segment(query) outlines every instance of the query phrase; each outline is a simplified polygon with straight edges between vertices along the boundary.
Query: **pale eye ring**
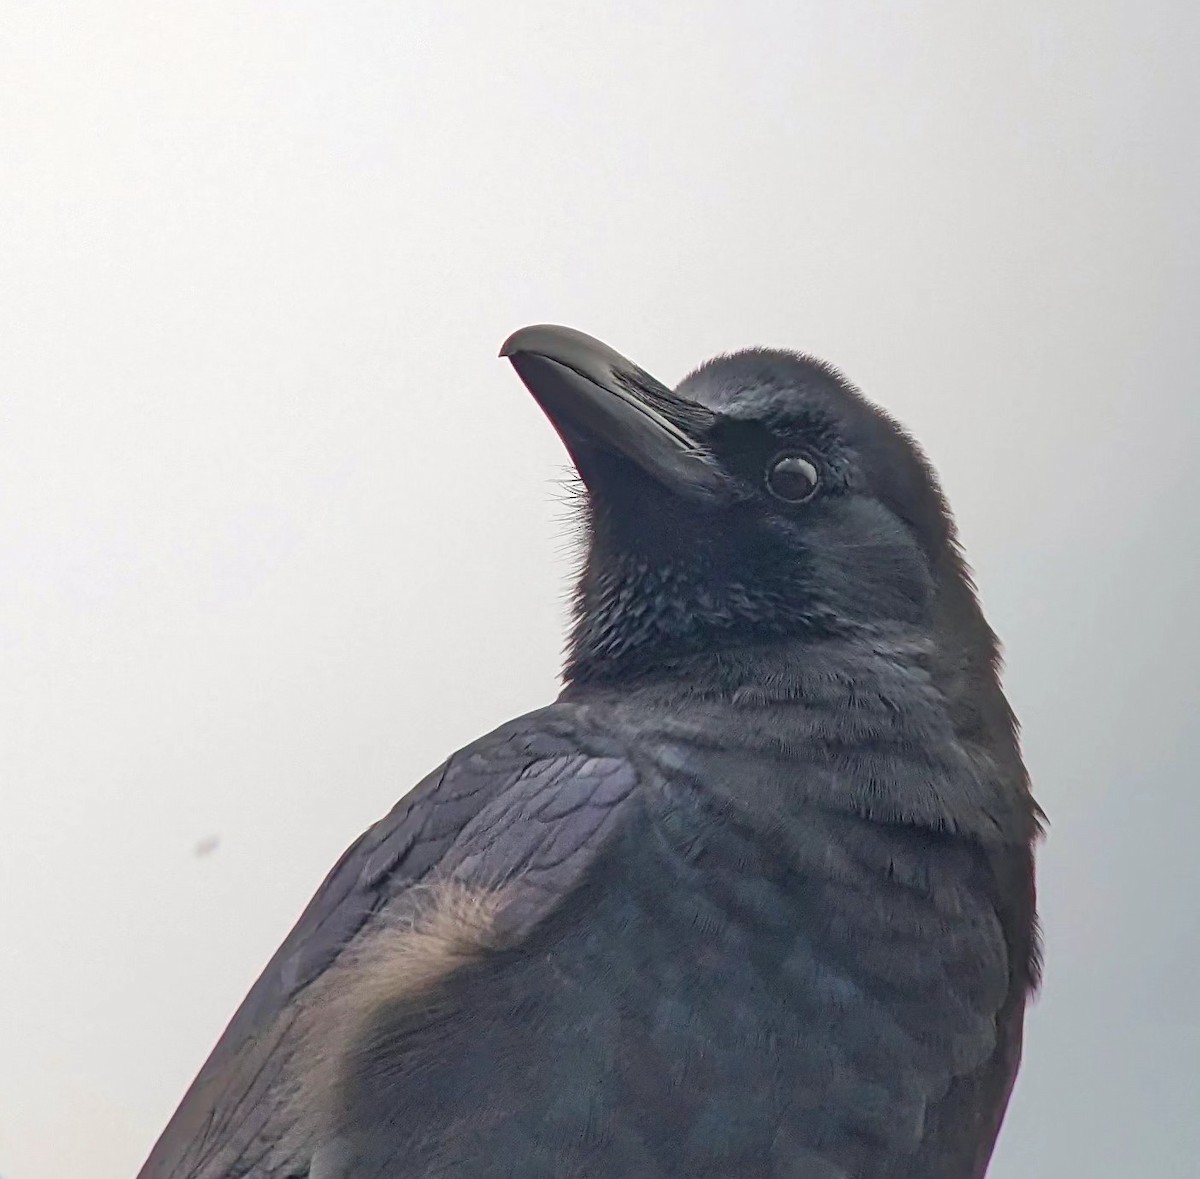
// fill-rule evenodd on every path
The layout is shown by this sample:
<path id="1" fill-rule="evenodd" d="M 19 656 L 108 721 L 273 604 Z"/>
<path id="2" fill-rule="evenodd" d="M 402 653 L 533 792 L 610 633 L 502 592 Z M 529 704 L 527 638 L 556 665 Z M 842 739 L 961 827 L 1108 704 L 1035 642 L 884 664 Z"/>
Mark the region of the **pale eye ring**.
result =
<path id="1" fill-rule="evenodd" d="M 808 501 L 817 493 L 820 480 L 819 473 L 814 464 L 802 455 L 793 453 L 776 457 L 769 466 L 766 473 L 766 482 L 768 489 L 776 498 L 791 504 L 800 504 Z"/>

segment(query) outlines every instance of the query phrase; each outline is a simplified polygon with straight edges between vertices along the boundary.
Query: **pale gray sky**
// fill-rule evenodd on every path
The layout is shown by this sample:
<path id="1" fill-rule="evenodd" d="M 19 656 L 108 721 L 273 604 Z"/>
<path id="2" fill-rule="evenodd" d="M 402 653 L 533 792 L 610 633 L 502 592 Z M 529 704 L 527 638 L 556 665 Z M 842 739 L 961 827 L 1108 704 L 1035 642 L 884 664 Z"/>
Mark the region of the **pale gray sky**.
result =
<path id="1" fill-rule="evenodd" d="M 63 2 L 6 0 L 0 11 L 0 1167 L 6 1179 L 131 1176 L 246 989 L 344 845 L 453 748 L 554 695 L 568 563 L 554 480 L 565 459 L 550 428 L 495 350 L 514 327 L 550 319 L 599 335 L 670 382 L 716 351 L 754 344 L 802 347 L 833 361 L 914 429 L 943 472 L 990 615 L 1009 647 L 1008 689 L 1025 724 L 1027 757 L 1054 827 L 1041 859 L 1048 984 L 1031 1021 L 1027 1061 L 992 1173 L 998 1179 L 1193 1177 L 1200 1148 L 1200 896 L 1197 692 L 1200 308 L 1200 9 L 1185 0 L 864 3 L 670 2 Z"/>

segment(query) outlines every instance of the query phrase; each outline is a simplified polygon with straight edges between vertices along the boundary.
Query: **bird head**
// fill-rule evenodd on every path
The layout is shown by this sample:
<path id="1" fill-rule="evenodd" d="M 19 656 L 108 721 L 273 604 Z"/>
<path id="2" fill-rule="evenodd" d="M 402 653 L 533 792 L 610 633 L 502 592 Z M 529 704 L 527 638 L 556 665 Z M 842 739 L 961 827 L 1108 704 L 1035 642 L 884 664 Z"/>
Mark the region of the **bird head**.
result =
<path id="1" fill-rule="evenodd" d="M 837 636 L 876 636 L 899 632 L 941 635 L 945 646 L 974 650 L 991 666 L 996 645 L 979 612 L 946 505 L 932 469 L 913 440 L 830 366 L 794 352 L 754 349 L 707 361 L 673 391 L 612 349 L 573 329 L 540 325 L 516 332 L 501 348 L 562 439 L 582 482 L 587 543 L 566 670 L 569 685 L 647 677 L 685 661 Z"/>

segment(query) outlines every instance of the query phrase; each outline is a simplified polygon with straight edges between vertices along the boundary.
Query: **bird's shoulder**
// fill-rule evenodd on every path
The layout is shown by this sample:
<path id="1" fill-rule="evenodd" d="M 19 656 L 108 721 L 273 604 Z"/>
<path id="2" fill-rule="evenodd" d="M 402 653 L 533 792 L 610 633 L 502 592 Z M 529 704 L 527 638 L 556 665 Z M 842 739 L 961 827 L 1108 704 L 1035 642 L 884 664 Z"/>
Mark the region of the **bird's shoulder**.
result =
<path id="1" fill-rule="evenodd" d="M 607 740 L 584 722 L 578 709 L 558 703 L 513 720 L 459 750 L 402 797 L 390 812 L 356 839 L 333 867 L 246 1000 L 246 1017 L 261 1023 L 260 1011 L 278 1006 L 322 974 L 370 919 L 415 885 L 434 877 L 493 889 L 519 877 L 542 886 L 548 896 L 561 891 L 595 850 L 637 781 L 636 771 L 620 745 Z"/>
<path id="2" fill-rule="evenodd" d="M 272 1151 L 273 1141 L 289 1135 L 285 1126 L 257 1125 L 255 1110 L 273 1106 L 263 1097 L 292 1070 L 305 1003 L 352 945 L 370 940 L 370 928 L 377 922 L 409 920 L 430 895 L 504 894 L 511 936 L 528 930 L 566 900 L 605 845 L 637 783 L 639 774 L 621 746 L 585 722 L 580 709 L 561 702 L 510 721 L 455 753 L 400 799 L 390 812 L 359 836 L 337 861 L 244 1000 L 194 1082 L 141 1172 L 141 1179 L 218 1176 L 255 1151 Z M 454 912 L 471 920 L 459 902 Z"/>

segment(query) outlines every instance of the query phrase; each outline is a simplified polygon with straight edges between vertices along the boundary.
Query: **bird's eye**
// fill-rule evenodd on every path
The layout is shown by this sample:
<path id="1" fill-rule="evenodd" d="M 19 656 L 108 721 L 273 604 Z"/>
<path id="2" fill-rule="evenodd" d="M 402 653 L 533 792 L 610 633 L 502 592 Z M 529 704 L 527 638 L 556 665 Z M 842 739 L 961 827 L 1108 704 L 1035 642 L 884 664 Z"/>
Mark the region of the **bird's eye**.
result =
<path id="1" fill-rule="evenodd" d="M 767 470 L 766 480 L 769 491 L 779 499 L 789 503 L 802 503 L 812 498 L 818 489 L 819 477 L 817 469 L 809 460 L 799 455 L 792 454 L 777 458 Z"/>

